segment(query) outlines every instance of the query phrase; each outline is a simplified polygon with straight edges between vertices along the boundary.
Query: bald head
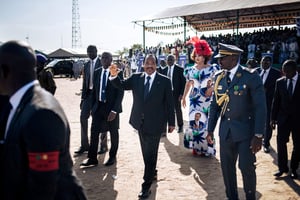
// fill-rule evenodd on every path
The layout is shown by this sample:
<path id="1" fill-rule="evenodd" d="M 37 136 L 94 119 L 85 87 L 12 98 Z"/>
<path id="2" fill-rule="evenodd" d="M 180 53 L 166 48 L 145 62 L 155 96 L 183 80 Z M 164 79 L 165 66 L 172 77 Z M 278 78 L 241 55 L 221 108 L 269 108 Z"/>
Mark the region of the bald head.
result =
<path id="1" fill-rule="evenodd" d="M 35 67 L 36 65 L 36 57 L 33 49 L 26 43 L 19 41 L 10 41 L 5 43 L 0 46 L 0 90 L 1 94 L 5 93 L 8 94 L 14 92 L 27 83 L 34 80 L 36 77 Z"/>

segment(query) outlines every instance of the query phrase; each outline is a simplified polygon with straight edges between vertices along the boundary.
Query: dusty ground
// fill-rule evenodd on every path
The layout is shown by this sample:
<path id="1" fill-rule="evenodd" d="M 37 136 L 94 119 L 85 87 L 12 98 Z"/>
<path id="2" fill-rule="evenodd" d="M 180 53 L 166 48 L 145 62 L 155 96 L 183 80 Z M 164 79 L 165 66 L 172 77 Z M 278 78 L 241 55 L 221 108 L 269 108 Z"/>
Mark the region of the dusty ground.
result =
<path id="1" fill-rule="evenodd" d="M 225 198 L 224 186 L 219 161 L 218 144 L 216 158 L 210 158 L 194 157 L 190 150 L 183 148 L 183 134 L 178 134 L 176 131 L 161 140 L 158 159 L 158 181 L 153 184 L 151 189 L 152 193 L 149 199 L 166 200 L 200 200 L 204 199 L 213 200 L 221 200 Z M 114 166 L 107 167 L 102 164 L 108 159 L 108 153 L 98 156 L 99 164 L 97 167 L 86 169 L 80 169 L 79 165 L 86 158 L 86 154 L 73 158 L 75 171 L 86 189 L 87 196 L 91 200 L 131 200 L 136 199 L 141 187 L 143 172 L 143 164 L 139 141 L 136 133 L 128 123 L 132 99 L 130 92 L 125 92 L 123 103 L 123 112 L 121 115 L 119 152 L 118 150 L 117 162 Z M 273 148 L 270 154 L 266 154 L 262 151 L 257 154 L 257 198 L 263 200 L 293 200 L 300 199 L 300 180 L 293 180 L 288 176 L 284 176 L 279 179 L 275 179 L 272 174 L 277 170 L 276 163 L 276 147 L 275 143 L 276 131 L 271 142 Z M 56 97 L 62 105 L 68 117 L 71 127 L 71 155 L 80 146 L 80 112 L 79 108 L 80 96 L 76 95 L 80 90 L 82 79 L 72 80 L 65 78 L 55 78 L 58 87 Z M 242 184 L 241 176 L 238 170 L 238 187 L 240 199 L 245 199 Z M 185 109 L 184 117 L 186 121 L 188 116 Z M 289 158 L 290 152 L 291 141 L 289 144 Z"/>

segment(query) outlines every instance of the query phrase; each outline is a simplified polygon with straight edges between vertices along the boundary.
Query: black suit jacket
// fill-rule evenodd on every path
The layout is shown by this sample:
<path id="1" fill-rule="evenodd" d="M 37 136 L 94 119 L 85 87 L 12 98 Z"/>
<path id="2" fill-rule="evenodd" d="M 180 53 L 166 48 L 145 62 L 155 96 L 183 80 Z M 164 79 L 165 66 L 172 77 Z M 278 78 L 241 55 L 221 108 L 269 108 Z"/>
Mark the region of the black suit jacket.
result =
<path id="1" fill-rule="evenodd" d="M 9 100 L 8 96 L 0 95 L 0 113 L 4 107 L 8 102 Z"/>
<path id="2" fill-rule="evenodd" d="M 81 99 L 85 99 L 87 96 L 87 92 L 89 88 L 90 72 L 90 68 L 91 64 L 90 60 L 84 64 L 83 73 L 82 91 L 82 94 Z M 97 58 L 94 68 L 94 72 L 95 71 L 101 67 L 101 62 L 99 58 Z"/>
<path id="3" fill-rule="evenodd" d="M 143 123 L 143 131 L 147 133 L 151 133 L 159 135 L 162 133 L 165 127 L 165 123 L 168 122 L 169 126 L 175 126 L 174 102 L 172 96 L 171 83 L 169 79 L 161 74 L 157 73 L 154 79 L 148 96 L 144 102 L 144 89 L 145 73 L 136 73 L 127 79 L 123 80 L 116 78 L 111 81 L 114 86 L 126 90 L 132 90 L 133 98 L 133 102 L 130 119 L 130 123 L 135 129 L 140 130 Z"/>
<path id="4" fill-rule="evenodd" d="M 107 115 L 112 111 L 116 111 L 114 112 L 121 113 L 122 111 L 122 100 L 124 95 L 124 91 L 120 89 L 114 87 L 108 79 L 105 91 L 106 97 L 106 101 L 105 112 Z M 102 81 L 101 73 L 102 73 L 103 67 L 96 69 L 94 73 L 94 78 L 93 82 L 94 86 L 92 94 L 93 96 L 92 109 L 92 113 L 94 113 L 97 109 L 99 105 L 99 100 L 100 84 Z M 119 76 L 122 80 L 122 73 L 119 73 Z M 108 74 L 109 78 L 110 74 Z"/>
<path id="5" fill-rule="evenodd" d="M 267 110 L 270 111 L 274 94 L 275 88 L 275 86 L 276 80 L 280 78 L 281 76 L 281 72 L 279 70 L 272 68 L 271 67 L 267 78 L 264 84 L 265 93 L 266 97 Z M 260 67 L 258 70 L 259 75 L 260 74 L 262 69 Z"/>
<path id="6" fill-rule="evenodd" d="M 174 66 L 172 79 L 173 89 L 173 94 L 175 98 L 178 98 L 181 94 L 181 96 L 183 95 L 185 86 L 186 80 L 183 74 L 183 68 L 175 64 Z M 162 69 L 162 74 L 166 75 L 167 77 L 168 67 L 163 70 Z"/>
<path id="7" fill-rule="evenodd" d="M 273 101 L 272 106 L 271 115 L 271 119 L 277 121 L 278 124 L 282 124 L 286 123 L 287 120 L 292 120 L 291 124 L 295 124 L 299 123 L 300 103 L 299 105 L 300 99 L 300 75 L 298 75 L 298 79 L 294 90 L 292 98 L 290 98 L 288 93 L 287 86 L 287 81 L 286 77 L 283 77 L 277 80 L 275 88 L 275 92 Z"/>
<path id="8" fill-rule="evenodd" d="M 4 154 L 1 160 L 4 170 L 0 172 L 1 180 L 4 184 L 3 192 L 1 192 L 2 199 L 6 200 L 29 199 L 85 199 L 83 192 L 72 172 L 73 163 L 69 152 L 70 138 L 70 130 L 68 121 L 63 110 L 53 95 L 47 92 L 38 85 L 34 85 L 24 94 L 8 128 L 4 146 Z M 52 152 L 58 152 L 58 169 L 54 166 L 50 167 L 51 163 L 44 165 L 40 165 L 40 160 L 44 160 L 47 164 L 48 159 L 53 161 Z M 35 155 L 34 157 L 29 155 Z"/>

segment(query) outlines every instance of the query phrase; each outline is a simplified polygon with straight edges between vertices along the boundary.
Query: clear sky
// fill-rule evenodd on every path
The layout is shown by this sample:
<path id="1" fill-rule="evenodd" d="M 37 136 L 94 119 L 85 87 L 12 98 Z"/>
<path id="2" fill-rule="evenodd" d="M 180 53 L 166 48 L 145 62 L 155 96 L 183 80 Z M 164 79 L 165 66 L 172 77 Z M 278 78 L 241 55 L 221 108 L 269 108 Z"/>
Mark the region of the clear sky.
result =
<path id="1" fill-rule="evenodd" d="M 80 23 L 82 47 L 85 49 L 90 44 L 96 45 L 98 49 L 102 49 L 112 51 L 121 50 L 125 47 L 130 48 L 132 44 L 143 44 L 142 28 L 131 22 L 142 17 L 154 14 L 167 8 L 204 2 L 209 0 L 150 0 L 148 1 L 140 0 L 79 0 Z M 3 42 L 10 40 L 27 40 L 30 45 L 35 49 L 50 52 L 59 48 L 72 48 L 72 0 L 0 0 L 0 41 Z M 159 42 L 169 43 L 175 40 L 179 36 L 163 36 L 146 32 L 146 46 L 156 46 Z"/>

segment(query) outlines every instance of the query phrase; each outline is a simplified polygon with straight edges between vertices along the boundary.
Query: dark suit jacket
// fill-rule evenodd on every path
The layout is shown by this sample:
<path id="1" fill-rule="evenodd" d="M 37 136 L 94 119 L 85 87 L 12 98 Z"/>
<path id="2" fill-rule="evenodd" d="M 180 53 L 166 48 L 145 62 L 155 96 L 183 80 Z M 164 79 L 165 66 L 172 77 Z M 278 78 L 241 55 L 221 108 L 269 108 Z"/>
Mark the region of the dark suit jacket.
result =
<path id="1" fill-rule="evenodd" d="M 122 100 L 124 95 L 124 91 L 120 89 L 114 87 L 108 79 L 105 91 L 106 97 L 106 109 L 108 109 L 104 112 L 108 114 L 107 115 L 112 111 L 116 111 L 114 112 L 121 113 L 122 111 Z M 102 73 L 103 67 L 96 69 L 94 75 L 94 83 L 93 81 L 94 86 L 92 94 L 93 96 L 92 109 L 92 113 L 94 113 L 97 109 L 99 104 L 99 100 L 100 84 L 102 81 L 101 73 Z M 119 76 L 122 80 L 122 73 L 119 73 Z M 108 77 L 110 76 L 108 73 Z"/>
<path id="2" fill-rule="evenodd" d="M 163 68 L 161 67 L 157 67 L 157 72 L 161 73 L 162 74 L 167 76 L 168 68 L 168 67 Z"/>
<path id="3" fill-rule="evenodd" d="M 116 78 L 111 81 L 114 86 L 126 90 L 132 90 L 133 98 L 133 102 L 130 119 L 130 123 L 135 129 L 140 130 L 142 123 L 144 132 L 149 133 L 160 135 L 163 131 L 165 127 L 165 123 L 168 122 L 169 126 L 175 126 L 174 104 L 172 96 L 171 83 L 169 79 L 161 74 L 157 73 L 154 79 L 148 96 L 144 102 L 144 89 L 145 73 L 135 73 L 130 77 L 122 81 L 118 78 Z"/>
<path id="4" fill-rule="evenodd" d="M 85 99 L 87 95 L 87 92 L 89 88 L 90 72 L 90 68 L 91 64 L 90 60 L 84 64 L 83 73 L 83 77 L 82 90 L 82 94 L 81 99 Z M 94 71 L 100 68 L 101 66 L 101 62 L 99 58 L 98 57 L 94 67 Z"/>
<path id="5" fill-rule="evenodd" d="M 175 98 L 177 98 L 181 95 L 182 96 L 184 92 L 186 80 L 183 74 L 183 68 L 175 64 L 174 67 L 172 79 L 173 89 L 173 94 Z M 166 76 L 167 76 L 168 71 L 168 67 L 164 68 L 166 69 L 162 69 L 158 70 L 158 72 Z"/>
<path id="6" fill-rule="evenodd" d="M 277 79 L 281 77 L 281 72 L 279 70 L 272 68 L 271 67 L 267 78 L 264 84 L 265 93 L 266 95 L 266 102 L 268 111 L 272 110 L 271 109 L 272 102 L 274 94 L 275 88 L 275 84 Z M 260 75 L 262 69 L 260 68 L 257 69 L 257 70 Z"/>
<path id="7" fill-rule="evenodd" d="M 70 136 L 70 130 L 68 121 L 63 110 L 53 95 L 47 92 L 38 85 L 34 85 L 25 93 L 7 130 L 7 135 L 4 146 L 4 155 L 1 159 L 1 164 L 5 170 L 0 172 L 1 181 L 4 181 L 4 196 L 1 192 L 2 199 L 6 200 L 29 199 L 85 199 L 82 189 L 78 184 L 72 172 L 73 163 L 69 152 Z M 40 160 L 44 159 L 46 163 L 48 159 L 53 161 L 52 152 L 58 152 L 58 169 L 50 163 L 46 165 L 40 165 Z M 36 155 L 35 158 L 29 155 Z M 36 154 L 40 154 L 40 157 Z"/>
<path id="8" fill-rule="evenodd" d="M 225 77 L 221 79 L 217 87 L 220 94 L 228 92 L 230 99 L 224 115 L 221 118 L 219 132 L 220 140 L 226 140 L 230 131 L 233 141 L 240 141 L 253 138 L 254 134 L 264 134 L 265 123 L 266 119 L 266 103 L 264 88 L 260 76 L 255 72 L 244 67 L 239 66 L 233 79 L 228 86 Z M 215 94 L 210 107 L 208 122 L 208 132 L 213 132 L 215 128 L 222 107 L 217 104 Z M 217 77 L 222 75 L 223 71 L 222 69 L 216 76 Z"/>
<path id="9" fill-rule="evenodd" d="M 290 98 L 288 93 L 287 86 L 287 81 L 286 77 L 283 77 L 277 80 L 275 88 L 275 92 L 273 101 L 272 106 L 271 115 L 271 119 L 277 121 L 278 124 L 283 124 L 288 120 L 292 120 L 291 124 L 295 124 L 299 123 L 300 103 L 299 105 L 300 99 L 300 75 L 298 75 L 298 79 L 294 90 L 292 98 Z"/>
<path id="10" fill-rule="evenodd" d="M 4 107 L 8 102 L 9 100 L 8 96 L 0 95 L 0 113 Z"/>

